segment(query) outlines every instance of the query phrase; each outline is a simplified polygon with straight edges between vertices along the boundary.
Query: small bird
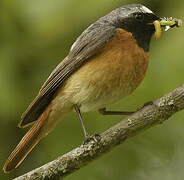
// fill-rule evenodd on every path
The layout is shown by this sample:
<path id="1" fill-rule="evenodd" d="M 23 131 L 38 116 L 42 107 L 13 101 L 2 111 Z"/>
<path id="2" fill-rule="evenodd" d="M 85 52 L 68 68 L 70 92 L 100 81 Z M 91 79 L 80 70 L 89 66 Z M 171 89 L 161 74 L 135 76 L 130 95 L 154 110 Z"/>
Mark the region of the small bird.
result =
<path id="1" fill-rule="evenodd" d="M 178 26 L 178 23 L 172 19 L 169 20 L 160 18 L 153 13 L 150 9 L 140 4 L 130 4 L 116 9 L 98 20 L 87 28 L 77 39 L 72 46 L 67 56 L 57 66 L 50 75 L 41 88 L 37 96 L 22 115 L 22 119 L 18 126 L 21 128 L 34 124 L 25 135 L 6 161 L 3 169 L 5 173 L 17 168 L 24 159 L 40 140 L 50 132 L 54 128 L 61 117 L 73 111 L 76 111 L 81 122 L 85 137 L 89 137 L 82 119 L 81 112 L 86 112 L 96 110 L 105 115 L 112 114 L 124 115 L 132 113 L 130 112 L 107 111 L 105 106 L 120 100 L 126 96 L 130 95 L 138 86 L 145 76 L 149 60 L 149 46 L 152 35 L 155 33 L 156 38 L 160 38 L 162 25 L 168 28 Z"/>

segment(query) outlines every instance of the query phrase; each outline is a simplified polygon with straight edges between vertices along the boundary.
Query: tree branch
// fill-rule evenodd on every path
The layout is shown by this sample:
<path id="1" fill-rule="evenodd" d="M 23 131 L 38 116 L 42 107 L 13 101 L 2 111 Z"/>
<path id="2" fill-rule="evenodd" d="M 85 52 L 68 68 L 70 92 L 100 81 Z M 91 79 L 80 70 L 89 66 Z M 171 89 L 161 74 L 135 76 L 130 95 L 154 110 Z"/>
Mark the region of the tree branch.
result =
<path id="1" fill-rule="evenodd" d="M 137 112 L 125 118 L 119 123 L 104 132 L 98 136 L 97 135 L 92 138 L 87 142 L 83 144 L 69 152 L 59 157 L 55 160 L 44 165 L 43 166 L 31 171 L 26 174 L 16 178 L 13 180 L 46 180 L 50 179 L 55 180 L 63 177 L 68 175 L 86 165 L 91 161 L 95 159 L 113 148 L 123 142 L 128 138 L 134 136 L 142 130 L 144 130 L 150 127 L 163 122 L 180 110 L 184 109 L 184 84 L 178 88 L 166 95 L 155 101 L 154 101 L 152 105 L 148 105 L 143 108 Z"/>

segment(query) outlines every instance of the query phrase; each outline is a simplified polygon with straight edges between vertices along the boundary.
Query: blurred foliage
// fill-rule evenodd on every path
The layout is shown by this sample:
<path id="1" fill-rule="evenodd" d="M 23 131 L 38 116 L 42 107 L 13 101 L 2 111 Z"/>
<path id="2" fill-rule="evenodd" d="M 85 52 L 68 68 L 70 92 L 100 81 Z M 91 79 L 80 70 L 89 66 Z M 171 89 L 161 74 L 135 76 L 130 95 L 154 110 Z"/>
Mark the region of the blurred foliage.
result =
<path id="1" fill-rule="evenodd" d="M 160 0 L 145 1 L 143 0 L 138 1 L 126 0 L 93 0 L 89 1 L 81 0 L 34 0 L 30 1 L 20 0 L 8 1 L 10 0 L 0 0 L 0 7 L 0 103 L 0 168 L 9 154 L 17 144 L 27 129 L 20 129 L 16 127 L 20 120 L 20 116 L 32 100 L 37 93 L 41 85 L 53 69 L 67 54 L 71 45 L 84 29 L 93 22 L 110 11 L 127 3 L 143 3 L 149 7 L 160 16 L 170 16 L 177 17 L 182 19 L 184 14 L 184 1 Z M 164 179 L 171 180 L 181 180 L 184 176 L 183 165 L 184 167 L 184 158 L 183 154 L 184 144 L 183 122 L 184 112 L 180 112 L 164 124 L 145 131 L 124 143 L 99 159 L 66 178 L 67 179 L 106 180 L 114 179 L 119 180 L 123 179 L 130 180 L 160 180 Z M 175 28 L 163 34 L 162 38 L 158 41 L 152 40 L 150 52 L 150 63 L 147 75 L 140 87 L 135 91 L 133 95 L 124 99 L 121 103 L 109 106 L 109 108 L 114 109 L 133 110 L 140 106 L 146 102 L 157 98 L 177 87 L 183 83 L 184 79 L 183 66 L 184 68 L 183 53 L 184 41 L 183 28 L 177 29 Z M 76 114 L 71 114 L 63 119 L 52 133 L 42 140 L 37 147 L 33 150 L 20 167 L 9 174 L 6 175 L 0 170 L 0 179 L 11 179 L 56 158 L 58 156 L 72 149 L 81 143 L 83 139 L 82 131 Z M 122 117 L 104 117 L 95 112 L 91 112 L 84 115 L 86 125 L 90 133 L 101 132 L 108 128 L 122 119 Z"/>

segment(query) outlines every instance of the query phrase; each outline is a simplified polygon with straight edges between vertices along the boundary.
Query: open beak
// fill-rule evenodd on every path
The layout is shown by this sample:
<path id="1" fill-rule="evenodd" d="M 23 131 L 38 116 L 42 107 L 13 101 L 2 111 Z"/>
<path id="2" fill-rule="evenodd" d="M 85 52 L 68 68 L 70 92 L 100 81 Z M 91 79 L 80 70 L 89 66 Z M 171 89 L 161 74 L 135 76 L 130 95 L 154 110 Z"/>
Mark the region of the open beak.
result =
<path id="1" fill-rule="evenodd" d="M 165 29 L 165 31 L 167 31 L 171 28 L 176 27 L 174 26 L 179 27 L 183 26 L 182 25 L 182 21 L 181 19 L 171 18 L 160 18 L 159 20 L 155 20 L 153 23 L 153 24 L 155 28 L 155 33 L 154 35 L 156 39 L 159 39 L 161 37 L 162 31 L 162 27 L 166 28 Z"/>

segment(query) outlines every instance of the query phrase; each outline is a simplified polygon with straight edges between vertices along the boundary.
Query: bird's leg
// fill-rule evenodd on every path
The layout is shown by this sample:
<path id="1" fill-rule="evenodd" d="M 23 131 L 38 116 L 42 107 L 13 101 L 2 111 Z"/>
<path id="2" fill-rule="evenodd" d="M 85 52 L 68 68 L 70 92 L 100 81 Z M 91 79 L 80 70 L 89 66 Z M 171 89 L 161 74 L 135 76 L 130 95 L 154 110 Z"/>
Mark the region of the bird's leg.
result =
<path id="1" fill-rule="evenodd" d="M 83 143 L 84 144 L 85 144 L 92 140 L 96 142 L 97 143 L 100 141 L 101 137 L 98 133 L 93 134 L 95 135 L 90 136 L 87 131 L 84 124 L 80 110 L 78 106 L 76 105 L 74 105 L 74 107 L 77 113 L 81 123 L 85 138 L 85 139 Z"/>
<path id="2" fill-rule="evenodd" d="M 79 107 L 76 105 L 74 105 L 75 110 L 77 113 L 81 123 L 84 134 L 86 140 L 89 136 L 89 135 L 85 127 L 82 117 Z"/>
<path id="3" fill-rule="evenodd" d="M 136 112 L 134 111 L 107 111 L 106 108 L 101 108 L 103 109 L 99 109 L 99 113 L 101 113 L 103 115 L 130 115 Z"/>
<path id="4" fill-rule="evenodd" d="M 142 106 L 142 107 L 137 109 L 137 111 L 107 111 L 106 108 L 103 108 L 99 109 L 99 113 L 101 113 L 103 115 L 130 115 L 142 109 L 146 106 L 148 105 L 152 105 L 153 103 L 154 102 L 150 101 L 146 103 Z"/>

